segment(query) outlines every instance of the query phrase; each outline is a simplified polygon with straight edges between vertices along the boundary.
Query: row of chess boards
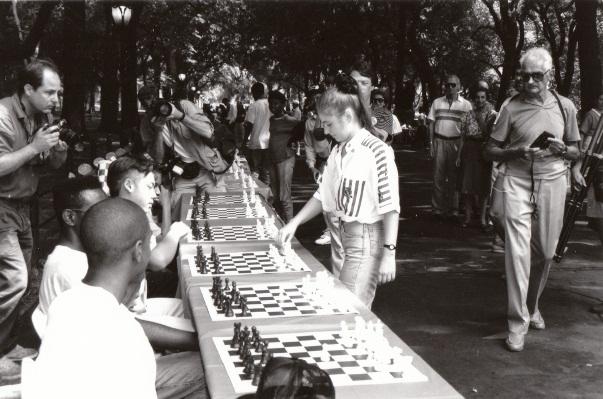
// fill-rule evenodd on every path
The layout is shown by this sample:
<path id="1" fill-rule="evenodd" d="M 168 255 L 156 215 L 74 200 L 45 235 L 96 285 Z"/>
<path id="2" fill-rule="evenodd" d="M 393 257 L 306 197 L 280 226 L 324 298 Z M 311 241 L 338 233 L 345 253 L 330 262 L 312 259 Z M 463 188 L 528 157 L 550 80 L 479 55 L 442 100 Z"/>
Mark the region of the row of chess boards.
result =
<path id="1" fill-rule="evenodd" d="M 401 397 L 399 393 L 422 396 L 425 390 L 450 391 L 453 397 L 458 394 L 419 358 L 368 309 L 336 279 L 295 238 L 289 248 L 275 247 L 274 234 L 283 224 L 265 198 L 254 191 L 261 183 L 256 180 L 250 181 L 244 160 L 238 160 L 237 171 L 223 176 L 229 182 L 227 191 L 184 194 L 182 220 L 201 227 L 200 235 L 192 234 L 181 242 L 178 263 L 181 289 L 188 299 L 187 308 L 197 329 L 209 392 L 212 398 L 234 398 L 254 391 L 267 358 L 281 356 L 300 358 L 317 365 L 331 376 L 338 398 L 378 395 L 382 397 Z M 228 236 L 225 230 L 238 232 Z M 266 225 L 268 219 L 273 226 Z"/>

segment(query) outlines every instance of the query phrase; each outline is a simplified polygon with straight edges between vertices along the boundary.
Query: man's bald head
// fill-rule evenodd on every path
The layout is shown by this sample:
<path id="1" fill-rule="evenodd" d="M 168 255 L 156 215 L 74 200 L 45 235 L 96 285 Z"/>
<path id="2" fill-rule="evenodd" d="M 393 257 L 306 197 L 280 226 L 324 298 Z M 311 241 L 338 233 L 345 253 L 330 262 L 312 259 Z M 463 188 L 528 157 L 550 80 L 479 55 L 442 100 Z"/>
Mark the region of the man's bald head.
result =
<path id="1" fill-rule="evenodd" d="M 111 198 L 100 202 L 90 208 L 85 215 L 81 227 L 81 238 L 82 244 L 88 257 L 89 265 L 91 269 L 98 267 L 110 267 L 129 257 L 135 256 L 134 261 L 148 263 L 150 231 L 149 223 L 143 210 L 133 202 L 119 198 Z M 144 252 L 137 255 L 136 250 Z"/>

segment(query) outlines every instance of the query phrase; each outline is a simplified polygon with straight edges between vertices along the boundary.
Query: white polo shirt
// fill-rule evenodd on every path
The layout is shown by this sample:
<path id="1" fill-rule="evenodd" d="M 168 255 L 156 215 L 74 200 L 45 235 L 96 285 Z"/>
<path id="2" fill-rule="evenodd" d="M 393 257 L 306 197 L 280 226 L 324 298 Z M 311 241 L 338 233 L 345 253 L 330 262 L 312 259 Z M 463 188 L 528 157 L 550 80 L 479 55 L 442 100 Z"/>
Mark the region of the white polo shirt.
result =
<path id="1" fill-rule="evenodd" d="M 470 102 L 459 95 L 452 103 L 449 103 L 447 98 L 444 96 L 435 99 L 431 106 L 427 119 L 435 123 L 435 128 L 434 132 L 439 135 L 451 138 L 460 137 L 461 133 L 460 127 L 462 116 L 466 113 L 472 110 L 472 106 Z"/>
<path id="2" fill-rule="evenodd" d="M 248 147 L 251 149 L 268 149 L 270 135 L 269 128 L 271 113 L 269 109 L 268 101 L 265 97 L 256 101 L 249 106 L 246 114 L 245 121 L 251 123 L 253 126 L 250 134 Z"/>
<path id="3" fill-rule="evenodd" d="M 318 188 L 313 197 L 322 202 L 323 211 L 332 213 L 346 222 L 373 223 L 383 219 L 383 215 L 391 211 L 400 212 L 400 206 L 398 186 L 398 173 L 393 150 L 379 139 L 363 129 L 345 144 L 339 144 L 333 148 L 329 157 Z M 342 156 L 344 145 L 346 154 Z"/>

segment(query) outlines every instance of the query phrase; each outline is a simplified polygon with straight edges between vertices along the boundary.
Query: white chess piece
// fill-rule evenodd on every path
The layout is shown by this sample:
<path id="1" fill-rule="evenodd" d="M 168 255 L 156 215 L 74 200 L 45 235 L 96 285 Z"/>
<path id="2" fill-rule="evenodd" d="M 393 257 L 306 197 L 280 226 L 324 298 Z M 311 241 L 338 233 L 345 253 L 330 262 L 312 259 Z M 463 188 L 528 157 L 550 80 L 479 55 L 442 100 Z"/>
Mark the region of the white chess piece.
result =
<path id="1" fill-rule="evenodd" d="M 320 358 L 322 362 L 327 362 L 331 360 L 331 357 L 329 353 L 326 345 L 324 345 L 322 350 Z"/>
<path id="2" fill-rule="evenodd" d="M 249 217 L 247 218 L 253 217 L 253 215 L 251 207 L 247 204 L 245 212 L 246 217 Z"/>

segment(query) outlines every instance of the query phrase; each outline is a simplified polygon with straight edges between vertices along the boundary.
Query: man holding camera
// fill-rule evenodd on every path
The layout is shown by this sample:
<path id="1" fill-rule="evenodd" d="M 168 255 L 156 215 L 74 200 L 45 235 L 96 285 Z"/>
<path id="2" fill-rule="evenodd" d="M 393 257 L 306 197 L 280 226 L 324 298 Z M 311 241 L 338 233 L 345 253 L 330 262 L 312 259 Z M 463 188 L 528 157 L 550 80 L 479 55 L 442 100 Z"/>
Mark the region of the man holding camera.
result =
<path id="1" fill-rule="evenodd" d="M 62 86 L 57 67 L 50 61 L 36 60 L 27 65 L 19 72 L 17 92 L 11 96 L 0 100 L 0 306 L 0 354 L 11 344 L 9 337 L 14 324 L 18 316 L 18 305 L 27 288 L 33 242 L 29 212 L 29 203 L 31 198 L 37 191 L 39 177 L 35 166 L 45 164 L 57 169 L 65 162 L 67 154 L 67 145 L 60 140 L 59 127 L 49 125 L 52 121 L 52 109 L 59 104 L 58 93 Z"/>
<path id="2" fill-rule="evenodd" d="M 508 303 L 508 337 L 505 342 L 509 351 L 522 351 L 529 327 L 540 331 L 546 327 L 538 306 L 538 300 L 544 288 L 562 226 L 563 220 L 568 168 L 565 161 L 578 159 L 580 153 L 576 144 L 580 140 L 575 107 L 569 99 L 559 96 L 548 88 L 552 72 L 552 58 L 544 48 L 531 48 L 520 59 L 523 90 L 502 107 L 485 150 L 485 156 L 491 160 L 505 164 L 503 187 L 503 197 L 505 237 L 505 257 Z"/>
<path id="3" fill-rule="evenodd" d="M 157 163 L 164 164 L 171 174 L 172 179 L 171 207 L 172 219 L 180 217 L 181 197 L 184 192 L 191 191 L 199 186 L 206 190 L 216 187 L 216 178 L 213 172 L 223 161 L 217 150 L 208 144 L 214 135 L 214 128 L 211 122 L 198 107 L 188 100 L 182 100 L 172 103 L 157 98 L 155 91 L 147 85 L 139 90 L 139 99 L 147 114 L 148 122 L 141 123 L 141 134 L 150 154 Z M 168 147 L 169 158 L 165 152 Z"/>

